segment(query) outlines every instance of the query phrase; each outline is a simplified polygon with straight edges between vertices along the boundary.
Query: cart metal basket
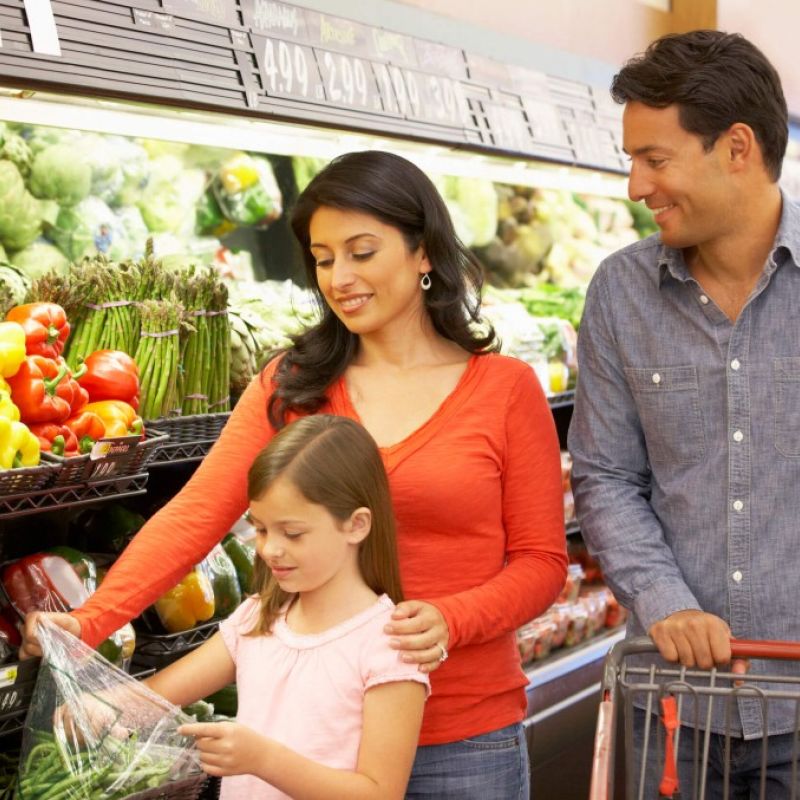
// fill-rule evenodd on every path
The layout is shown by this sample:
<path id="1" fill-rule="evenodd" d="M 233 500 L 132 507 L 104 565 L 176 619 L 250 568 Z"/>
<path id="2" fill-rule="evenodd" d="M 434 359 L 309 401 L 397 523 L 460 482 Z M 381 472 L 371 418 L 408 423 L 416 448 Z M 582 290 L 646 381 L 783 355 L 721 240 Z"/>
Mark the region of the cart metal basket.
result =
<path id="1" fill-rule="evenodd" d="M 800 669 L 798 675 L 748 674 L 674 666 L 644 665 L 636 656 L 658 653 L 651 639 L 643 637 L 618 642 L 606 656 L 603 677 L 603 698 L 600 705 L 595 738 L 590 800 L 608 800 L 625 796 L 626 800 L 709 800 L 713 796 L 727 800 L 742 796 L 734 793 L 731 784 L 731 752 L 737 741 L 735 727 L 737 705 L 742 698 L 750 698 L 760 706 L 764 731 L 768 728 L 771 707 L 777 702 L 789 703 L 794 715 L 794 733 L 788 735 L 792 742 L 790 788 L 779 797 L 800 799 L 798 764 L 800 757 Z M 800 660 L 800 642 L 731 640 L 733 659 Z M 774 800 L 778 794 L 768 786 L 768 738 L 756 739 L 761 758 L 748 797 L 760 800 Z M 725 731 L 720 734 L 723 745 L 721 756 L 722 767 L 709 768 L 712 711 L 724 708 Z M 624 788 L 615 774 L 617 736 L 624 733 L 626 769 Z M 679 773 L 676 757 L 684 736 L 683 765 Z M 641 709 L 638 726 L 634 726 L 635 709 Z"/>

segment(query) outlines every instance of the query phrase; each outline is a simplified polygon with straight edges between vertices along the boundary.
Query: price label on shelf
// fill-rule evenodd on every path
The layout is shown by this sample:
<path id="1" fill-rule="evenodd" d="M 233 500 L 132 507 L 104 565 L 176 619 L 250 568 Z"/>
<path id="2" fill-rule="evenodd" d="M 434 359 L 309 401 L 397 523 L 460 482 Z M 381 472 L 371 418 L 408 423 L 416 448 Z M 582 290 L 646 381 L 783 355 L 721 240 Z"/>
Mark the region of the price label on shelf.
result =
<path id="1" fill-rule="evenodd" d="M 461 127 L 465 114 L 466 103 L 460 83 L 444 76 L 436 75 L 390 65 L 388 72 L 397 102 L 399 113 L 408 119 L 422 122 Z"/>
<path id="2" fill-rule="evenodd" d="M 263 88 L 268 96 L 288 97 L 318 103 L 323 102 L 325 98 L 325 91 L 312 48 L 283 40 L 251 35 Z"/>
<path id="3" fill-rule="evenodd" d="M 339 107 L 379 113 L 384 109 L 381 93 L 369 61 L 359 57 L 315 48 L 315 53 L 325 92 L 325 96 L 328 102 Z"/>
<path id="4" fill-rule="evenodd" d="M 533 98 L 523 97 L 523 103 L 533 135 L 534 140 L 542 143 L 564 147 L 569 146 L 568 138 L 557 107 L 551 101 L 540 98 Z"/>
<path id="5" fill-rule="evenodd" d="M 235 26 L 239 24 L 238 14 L 235 4 L 222 0 L 163 0 L 162 4 L 165 11 L 173 15 L 209 21 L 224 26 Z"/>
<path id="6" fill-rule="evenodd" d="M 495 146 L 507 150 L 518 152 L 530 152 L 532 147 L 531 133 L 520 106 L 503 105 L 487 101 L 484 105 L 484 111 L 489 122 L 491 133 Z"/>

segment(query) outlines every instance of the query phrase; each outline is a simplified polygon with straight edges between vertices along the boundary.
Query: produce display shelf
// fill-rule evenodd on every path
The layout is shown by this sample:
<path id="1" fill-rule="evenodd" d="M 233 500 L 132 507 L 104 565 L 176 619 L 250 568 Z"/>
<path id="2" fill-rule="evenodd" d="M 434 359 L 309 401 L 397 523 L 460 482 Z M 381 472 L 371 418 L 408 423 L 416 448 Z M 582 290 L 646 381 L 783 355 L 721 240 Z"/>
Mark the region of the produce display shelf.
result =
<path id="1" fill-rule="evenodd" d="M 230 412 L 213 414 L 202 414 L 161 418 L 146 422 L 145 427 L 151 426 L 160 433 L 167 434 L 169 438 L 158 447 L 150 466 L 161 464 L 171 464 L 202 460 L 219 437 L 220 433 L 230 417 Z"/>
<path id="2" fill-rule="evenodd" d="M 112 478 L 84 484 L 59 486 L 16 494 L 0 496 L 0 520 L 11 519 L 30 514 L 60 510 L 64 508 L 79 506 L 106 499 L 115 499 L 144 494 L 149 474 L 145 473 Z"/>
<path id="3" fill-rule="evenodd" d="M 555 409 L 574 406 L 575 393 L 574 389 L 569 391 L 560 393 L 548 397 L 548 402 L 551 408 L 551 409 Z"/>
<path id="4" fill-rule="evenodd" d="M 0 731 L 0 736 L 14 731 L 22 726 L 33 693 L 39 666 L 40 659 L 27 659 L 29 660 L 0 664 Z"/>
<path id="5" fill-rule="evenodd" d="M 122 453 L 112 453 L 100 459 L 92 460 L 88 454 L 66 458 L 49 455 L 49 459 L 57 460 L 60 467 L 53 484 L 55 487 L 95 482 L 110 478 L 120 478 L 142 473 L 148 464 L 157 455 L 158 451 L 168 440 L 168 435 L 153 428 L 146 431 L 145 438 L 139 440 L 132 446 L 126 443 L 131 449 Z"/>
<path id="6" fill-rule="evenodd" d="M 604 659 L 606 654 L 615 643 L 623 639 L 625 634 L 625 624 L 606 630 L 581 643 L 569 648 L 562 648 L 553 652 L 550 656 L 525 668 L 525 673 L 529 681 L 527 688 L 529 692 L 544 684 L 564 678 L 568 673 L 573 672 L 590 663 Z"/>
<path id="7" fill-rule="evenodd" d="M 141 628 L 141 619 L 136 625 L 136 646 L 132 658 L 132 663 L 135 668 L 142 669 L 152 668 L 161 669 L 200 645 L 216 633 L 220 620 L 213 620 L 186 631 L 161 634 L 149 632 Z"/>
<path id="8" fill-rule="evenodd" d="M 39 465 L 32 467 L 17 468 L 0 471 L 0 499 L 7 495 L 16 495 L 46 488 L 51 485 L 57 477 L 60 468 L 58 464 L 51 461 L 43 460 Z"/>

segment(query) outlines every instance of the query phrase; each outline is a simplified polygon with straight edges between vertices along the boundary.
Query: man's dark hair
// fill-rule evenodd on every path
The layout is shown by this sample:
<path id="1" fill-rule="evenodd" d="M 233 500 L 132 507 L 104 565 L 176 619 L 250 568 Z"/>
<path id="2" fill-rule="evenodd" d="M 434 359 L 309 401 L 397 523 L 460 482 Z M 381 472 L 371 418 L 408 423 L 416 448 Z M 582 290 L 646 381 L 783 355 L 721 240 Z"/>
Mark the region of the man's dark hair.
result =
<path id="1" fill-rule="evenodd" d="M 666 35 L 652 42 L 644 53 L 630 59 L 612 81 L 611 94 L 616 103 L 636 101 L 655 108 L 663 108 L 673 104 L 678 105 L 680 123 L 686 131 L 701 136 L 706 150 L 710 150 L 721 134 L 738 121 L 751 127 L 760 146 L 766 168 L 774 181 L 779 179 L 788 137 L 788 113 L 779 75 L 761 51 L 741 35 L 712 30 L 697 30 L 688 33 Z"/>

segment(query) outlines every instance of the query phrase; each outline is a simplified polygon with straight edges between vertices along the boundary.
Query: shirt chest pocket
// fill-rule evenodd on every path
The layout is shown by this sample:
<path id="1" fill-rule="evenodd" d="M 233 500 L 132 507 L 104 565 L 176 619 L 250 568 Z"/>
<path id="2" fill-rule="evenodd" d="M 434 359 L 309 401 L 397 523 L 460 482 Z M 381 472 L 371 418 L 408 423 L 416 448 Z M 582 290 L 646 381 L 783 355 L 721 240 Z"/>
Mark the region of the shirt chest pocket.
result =
<path id="1" fill-rule="evenodd" d="M 800 357 L 786 357 L 773 359 L 773 368 L 775 392 L 775 447 L 783 455 L 789 457 L 800 457 Z"/>
<path id="2" fill-rule="evenodd" d="M 705 455 L 705 439 L 696 368 L 691 366 L 624 368 L 633 393 L 645 438 L 649 462 L 654 463 L 691 464 L 699 462 Z"/>

